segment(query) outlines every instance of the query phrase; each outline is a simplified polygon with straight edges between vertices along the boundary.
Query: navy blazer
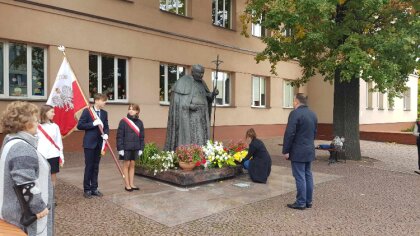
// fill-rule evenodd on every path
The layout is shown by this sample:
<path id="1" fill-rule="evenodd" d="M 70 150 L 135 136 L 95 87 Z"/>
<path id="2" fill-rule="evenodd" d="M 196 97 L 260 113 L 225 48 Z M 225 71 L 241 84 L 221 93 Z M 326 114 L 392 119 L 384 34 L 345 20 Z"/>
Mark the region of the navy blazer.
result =
<path id="1" fill-rule="evenodd" d="M 284 137 L 282 154 L 289 154 L 289 160 L 297 162 L 310 162 L 314 160 L 315 156 L 315 148 L 314 141 L 316 136 L 317 128 L 317 119 L 316 114 L 312 111 L 305 105 L 301 105 L 296 109 L 292 111 L 289 115 L 288 122 L 285 132 Z"/>
<path id="2" fill-rule="evenodd" d="M 83 111 L 81 116 L 78 122 L 77 128 L 80 130 L 85 130 L 85 133 L 83 141 L 83 147 L 88 149 L 92 149 L 101 148 L 102 146 L 103 138 L 102 140 L 101 133 L 99 127 L 93 125 L 93 120 L 90 114 L 89 109 L 90 108 L 85 108 Z M 100 118 L 104 125 L 103 130 L 105 134 L 109 134 L 108 115 L 106 111 L 104 110 L 100 110 Z"/>

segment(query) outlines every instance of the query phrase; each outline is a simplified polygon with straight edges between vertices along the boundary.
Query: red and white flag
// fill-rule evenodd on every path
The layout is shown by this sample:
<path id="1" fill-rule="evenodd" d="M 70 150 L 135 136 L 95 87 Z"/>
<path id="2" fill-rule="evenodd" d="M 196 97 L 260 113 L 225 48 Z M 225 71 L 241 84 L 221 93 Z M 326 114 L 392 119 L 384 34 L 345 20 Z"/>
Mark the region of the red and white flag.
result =
<path id="1" fill-rule="evenodd" d="M 64 57 L 63 61 L 57 74 L 57 76 L 51 92 L 47 102 L 47 105 L 54 107 L 55 115 L 53 121 L 59 126 L 60 130 L 62 136 L 67 136 L 76 128 L 77 124 L 76 113 L 88 106 L 87 100 L 85 98 L 75 75 L 66 57 Z"/>

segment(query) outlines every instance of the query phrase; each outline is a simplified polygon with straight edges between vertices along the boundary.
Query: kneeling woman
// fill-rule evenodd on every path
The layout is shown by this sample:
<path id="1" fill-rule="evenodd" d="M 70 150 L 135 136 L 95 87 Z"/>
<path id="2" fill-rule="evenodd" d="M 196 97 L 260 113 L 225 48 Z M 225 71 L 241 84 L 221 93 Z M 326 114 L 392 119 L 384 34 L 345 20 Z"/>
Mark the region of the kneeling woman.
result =
<path id="1" fill-rule="evenodd" d="M 262 183 L 266 183 L 271 171 L 271 158 L 263 142 L 257 138 L 255 131 L 251 127 L 246 133 L 246 140 L 250 139 L 249 149 L 246 157 L 242 161 L 243 167 L 248 170 L 251 180 L 255 182 Z"/>

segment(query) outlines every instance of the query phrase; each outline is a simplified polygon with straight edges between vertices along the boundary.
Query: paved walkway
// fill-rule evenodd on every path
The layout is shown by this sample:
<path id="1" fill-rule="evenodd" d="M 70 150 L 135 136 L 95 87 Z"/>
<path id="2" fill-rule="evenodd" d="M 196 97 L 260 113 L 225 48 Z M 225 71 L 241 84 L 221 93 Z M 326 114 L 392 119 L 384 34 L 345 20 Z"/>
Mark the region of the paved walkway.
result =
<path id="1" fill-rule="evenodd" d="M 59 175 L 59 183 L 57 187 L 58 207 L 56 213 L 56 235 L 63 235 L 420 235 L 420 176 L 413 174 L 416 163 L 416 147 L 412 146 L 369 142 L 362 141 L 363 156 L 370 156 L 362 161 L 349 161 L 332 165 L 327 165 L 327 153 L 320 151 L 314 165 L 314 171 L 322 176 L 341 176 L 321 183 L 319 176 L 315 191 L 314 208 L 301 211 L 288 209 L 285 205 L 294 201 L 295 192 L 286 191 L 274 194 L 270 191 L 279 191 L 277 185 L 275 189 L 270 189 L 269 185 L 263 185 L 258 191 L 269 197 L 259 198 L 258 193 L 241 193 L 242 189 L 238 188 L 236 196 L 231 195 L 235 188 L 226 194 L 225 200 L 234 199 L 238 196 L 255 197 L 254 201 L 244 202 L 233 207 L 214 212 L 193 220 L 179 215 L 173 217 L 181 217 L 177 223 L 169 224 L 152 216 L 136 211 L 135 207 L 121 206 L 126 193 L 120 193 L 113 198 L 106 186 L 114 184 L 115 179 L 100 178 L 100 184 L 107 195 L 102 198 L 86 199 L 82 197 L 81 181 L 79 185 L 70 183 L 81 178 L 80 172 L 83 167 L 82 153 L 67 153 L 66 169 Z M 273 164 L 278 173 L 290 171 L 290 163 L 278 156 L 280 139 L 265 140 L 267 146 L 272 154 Z M 161 188 L 160 184 L 138 177 L 137 181 L 144 192 L 132 198 L 141 198 L 142 207 L 155 204 L 150 196 L 146 194 Z M 167 194 L 167 203 L 158 208 L 161 214 L 174 205 L 188 204 L 188 199 L 183 199 L 176 195 Z M 246 179 L 236 179 L 220 183 L 213 183 L 200 189 L 215 190 L 214 185 L 232 186 L 235 181 L 246 182 Z M 113 172 L 111 159 L 106 157 L 101 165 L 101 173 Z M 66 182 L 68 173 L 75 180 Z M 270 178 L 276 178 L 274 173 Z M 223 197 L 223 192 L 217 194 Z M 210 205 L 206 208 L 215 208 Z"/>

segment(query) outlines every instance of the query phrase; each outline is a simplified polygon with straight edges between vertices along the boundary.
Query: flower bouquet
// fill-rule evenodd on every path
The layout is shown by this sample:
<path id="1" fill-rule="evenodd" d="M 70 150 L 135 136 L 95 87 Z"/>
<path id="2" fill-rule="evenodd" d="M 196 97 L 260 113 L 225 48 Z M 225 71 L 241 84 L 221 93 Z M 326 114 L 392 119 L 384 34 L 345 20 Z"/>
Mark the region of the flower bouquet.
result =
<path id="1" fill-rule="evenodd" d="M 226 152 L 233 156 L 235 162 L 239 163 L 245 158 L 248 153 L 246 145 L 243 141 L 234 142 L 232 141 L 230 142 L 229 142 L 225 149 Z"/>
<path id="2" fill-rule="evenodd" d="M 205 164 L 206 162 L 205 156 L 201 146 L 200 146 L 196 144 L 192 144 L 188 145 L 185 145 L 177 147 L 175 154 L 181 168 L 186 169 L 192 169 L 196 166 L 200 166 L 201 164 Z M 193 167 L 191 168 L 183 164 L 188 164 L 188 165 Z"/>
<path id="3" fill-rule="evenodd" d="M 153 172 L 155 176 L 159 172 L 167 171 L 170 168 L 174 168 L 176 160 L 174 151 L 168 152 L 170 151 L 160 151 L 155 143 L 149 143 L 145 145 L 143 153 L 137 161 L 136 159 L 136 166 L 141 167 L 148 171 Z"/>
<path id="4" fill-rule="evenodd" d="M 175 153 L 172 151 L 163 151 L 158 154 L 153 155 L 150 159 L 149 164 L 147 167 L 148 170 L 153 171 L 154 175 L 155 175 L 160 172 L 166 171 L 170 168 L 174 168 L 175 167 L 174 162 L 176 158 L 175 157 Z"/>
<path id="5" fill-rule="evenodd" d="M 218 141 L 213 142 L 210 140 L 208 140 L 207 143 L 203 148 L 207 161 L 207 166 L 212 167 L 217 167 L 221 168 L 227 166 L 236 166 L 236 164 L 232 155 L 228 155 L 230 154 L 224 149 L 223 144 L 222 142 L 218 142 Z"/>

